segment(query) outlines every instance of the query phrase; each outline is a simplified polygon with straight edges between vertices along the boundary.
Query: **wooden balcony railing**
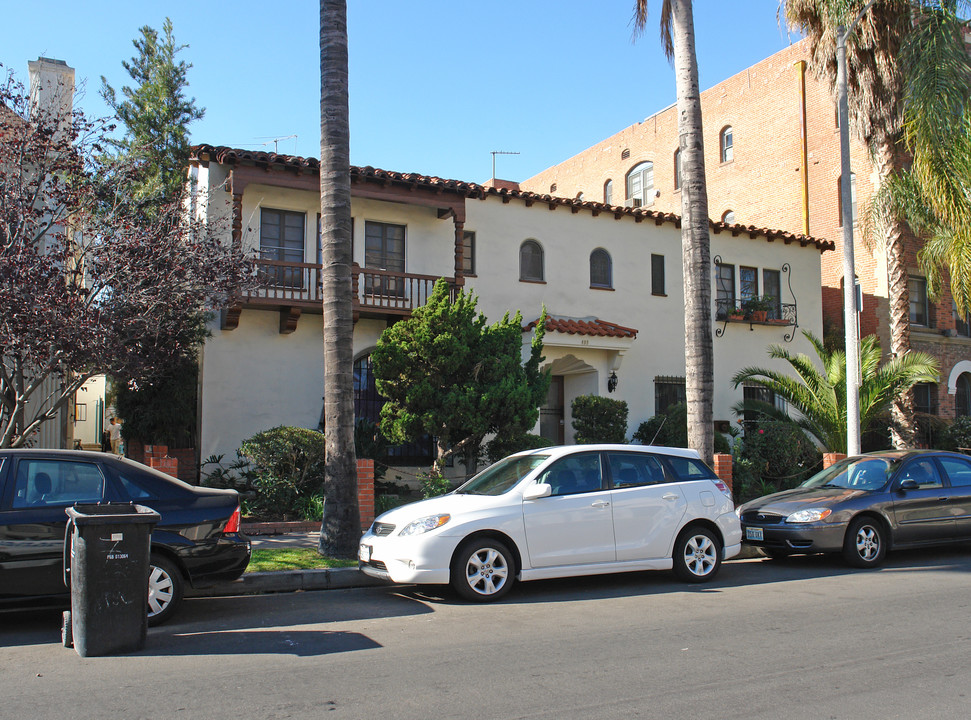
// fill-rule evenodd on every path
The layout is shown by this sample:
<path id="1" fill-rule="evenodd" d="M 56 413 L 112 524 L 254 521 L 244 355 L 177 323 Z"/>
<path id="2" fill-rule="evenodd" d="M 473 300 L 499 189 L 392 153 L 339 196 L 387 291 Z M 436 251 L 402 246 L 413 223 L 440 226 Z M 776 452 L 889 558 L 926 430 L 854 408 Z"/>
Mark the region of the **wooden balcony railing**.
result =
<path id="1" fill-rule="evenodd" d="M 390 315 L 405 316 L 426 303 L 439 276 L 397 272 L 361 267 L 354 263 L 352 270 L 353 301 L 355 313 L 370 317 Z M 320 265 L 312 263 L 300 263 L 263 259 L 257 259 L 257 284 L 241 298 L 243 305 L 259 307 L 295 307 L 312 311 L 320 309 L 322 301 Z M 453 294 L 456 286 L 453 278 L 447 278 Z"/>

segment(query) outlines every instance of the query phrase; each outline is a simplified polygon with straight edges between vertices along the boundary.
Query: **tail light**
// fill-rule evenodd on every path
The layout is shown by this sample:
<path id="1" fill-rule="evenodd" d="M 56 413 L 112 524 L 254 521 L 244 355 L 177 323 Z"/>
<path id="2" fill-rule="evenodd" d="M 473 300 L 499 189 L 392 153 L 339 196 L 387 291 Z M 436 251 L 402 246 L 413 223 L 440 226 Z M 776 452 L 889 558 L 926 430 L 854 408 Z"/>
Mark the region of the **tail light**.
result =
<path id="1" fill-rule="evenodd" d="M 729 488 L 727 484 L 720 480 L 713 480 L 714 485 L 722 492 L 730 497 L 732 496 L 731 490 Z"/>
<path id="2" fill-rule="evenodd" d="M 241 519 L 241 511 L 240 506 L 237 506 L 226 525 L 223 532 L 228 533 L 238 533 L 240 529 Z"/>

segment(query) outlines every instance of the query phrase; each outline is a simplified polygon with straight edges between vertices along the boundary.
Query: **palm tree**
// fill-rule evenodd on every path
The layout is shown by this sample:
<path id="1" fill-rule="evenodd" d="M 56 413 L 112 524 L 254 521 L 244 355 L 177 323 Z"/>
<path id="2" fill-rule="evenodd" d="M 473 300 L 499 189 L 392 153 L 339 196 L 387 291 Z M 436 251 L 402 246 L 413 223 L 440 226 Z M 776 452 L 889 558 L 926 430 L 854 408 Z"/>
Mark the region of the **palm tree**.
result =
<path id="1" fill-rule="evenodd" d="M 712 337 L 709 221 L 700 94 L 694 37 L 692 0 L 664 0 L 660 17 L 661 38 L 667 57 L 673 61 L 676 77 L 680 156 L 682 160 L 682 247 L 685 302 L 685 349 L 688 444 L 709 464 L 713 458 L 713 380 L 714 366 Z M 637 32 L 645 29 L 648 13 L 648 0 L 636 0 L 634 21 Z"/>
<path id="2" fill-rule="evenodd" d="M 357 476 L 354 437 L 353 376 L 353 318 L 351 276 L 351 212 L 348 84 L 348 53 L 346 0 L 320 0 L 320 75 L 321 79 L 320 112 L 321 141 L 320 162 L 321 218 L 324 376 L 324 424 L 326 455 L 324 512 L 318 551 L 323 554 L 338 557 L 355 557 L 361 528 L 357 492 Z"/>
<path id="3" fill-rule="evenodd" d="M 880 186 L 884 185 L 893 173 L 902 170 L 906 160 L 901 142 L 904 81 L 898 60 L 902 44 L 912 24 L 912 7 L 909 0 L 879 0 L 863 15 L 855 32 L 846 42 L 847 80 L 851 126 L 861 141 L 869 147 Z M 864 4 L 859 0 L 781 0 L 787 21 L 802 30 L 810 39 L 812 46 L 811 66 L 834 86 L 837 78 L 836 43 L 838 28 L 847 24 Z M 887 255 L 891 354 L 898 358 L 910 350 L 910 315 L 907 266 L 905 256 L 908 228 L 902 214 L 895 214 L 882 223 L 883 236 L 881 242 Z M 915 434 L 913 401 L 909 391 L 896 398 L 893 405 L 891 430 L 894 447 L 912 446 Z"/>
<path id="4" fill-rule="evenodd" d="M 766 403 L 745 400 L 734 408 L 736 413 L 754 410 L 776 417 L 792 419 L 829 451 L 846 453 L 847 444 L 846 397 L 846 356 L 843 350 L 829 351 L 813 333 L 804 330 L 803 334 L 815 350 L 820 367 L 804 353 L 793 355 L 785 348 L 775 345 L 768 349 L 769 358 L 787 361 L 795 372 L 795 376 L 769 369 L 748 366 L 740 370 L 731 378 L 736 388 L 743 383 L 751 383 L 770 390 L 798 411 L 800 417 L 792 418 Z M 881 348 L 876 337 L 871 335 L 862 339 L 860 348 L 862 381 L 860 388 L 860 407 L 861 427 L 865 429 L 892 405 L 894 398 L 907 391 L 917 382 L 935 382 L 939 368 L 937 360 L 925 353 L 913 352 L 894 358 L 881 365 Z"/>

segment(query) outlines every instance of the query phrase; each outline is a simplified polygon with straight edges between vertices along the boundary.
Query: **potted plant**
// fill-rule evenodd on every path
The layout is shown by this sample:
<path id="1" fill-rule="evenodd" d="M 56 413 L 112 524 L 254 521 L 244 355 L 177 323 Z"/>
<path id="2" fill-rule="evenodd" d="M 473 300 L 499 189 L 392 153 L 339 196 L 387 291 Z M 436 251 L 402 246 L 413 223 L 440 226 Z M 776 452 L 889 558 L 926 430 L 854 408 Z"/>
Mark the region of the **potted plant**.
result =
<path id="1" fill-rule="evenodd" d="M 768 315 L 768 311 L 774 307 L 775 303 L 775 297 L 768 295 L 761 296 L 753 296 L 743 301 L 742 308 L 745 313 L 752 321 L 761 322 L 766 322 Z"/>

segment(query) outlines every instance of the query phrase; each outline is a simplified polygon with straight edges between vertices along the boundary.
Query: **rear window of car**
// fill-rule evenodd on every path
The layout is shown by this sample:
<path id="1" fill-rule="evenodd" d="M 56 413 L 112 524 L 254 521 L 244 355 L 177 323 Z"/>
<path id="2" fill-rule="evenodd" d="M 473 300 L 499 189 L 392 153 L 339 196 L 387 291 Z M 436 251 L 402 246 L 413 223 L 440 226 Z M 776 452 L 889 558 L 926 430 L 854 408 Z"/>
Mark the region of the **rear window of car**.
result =
<path id="1" fill-rule="evenodd" d="M 674 456 L 665 456 L 664 459 L 672 469 L 676 477 L 681 480 L 690 480 L 711 479 L 717 477 L 712 470 L 705 465 L 701 460 L 693 458 Z"/>

